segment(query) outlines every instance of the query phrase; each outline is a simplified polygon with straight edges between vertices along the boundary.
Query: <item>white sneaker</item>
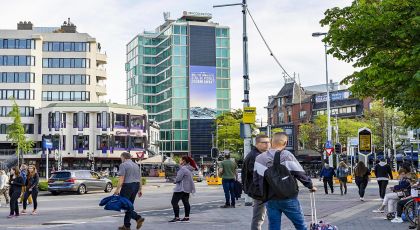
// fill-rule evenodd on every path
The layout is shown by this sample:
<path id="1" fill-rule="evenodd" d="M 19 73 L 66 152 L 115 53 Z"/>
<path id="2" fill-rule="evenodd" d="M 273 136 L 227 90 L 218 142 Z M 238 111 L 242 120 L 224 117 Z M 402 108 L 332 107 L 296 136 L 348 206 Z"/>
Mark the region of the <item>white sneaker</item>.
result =
<path id="1" fill-rule="evenodd" d="M 384 210 L 378 209 L 371 211 L 374 213 L 384 213 Z"/>
<path id="2" fill-rule="evenodd" d="M 360 200 L 363 201 L 364 201 L 364 198 L 361 197 Z"/>
<path id="3" fill-rule="evenodd" d="M 390 221 L 393 223 L 403 223 L 403 222 L 402 218 L 398 217 L 396 217 Z"/>

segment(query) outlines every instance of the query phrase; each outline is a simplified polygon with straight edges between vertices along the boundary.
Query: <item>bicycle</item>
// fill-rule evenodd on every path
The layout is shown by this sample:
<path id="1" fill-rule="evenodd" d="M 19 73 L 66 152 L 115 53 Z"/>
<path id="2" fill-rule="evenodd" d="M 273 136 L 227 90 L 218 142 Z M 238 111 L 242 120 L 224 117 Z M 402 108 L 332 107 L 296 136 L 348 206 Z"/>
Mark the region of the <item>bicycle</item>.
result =
<path id="1" fill-rule="evenodd" d="M 418 197 L 415 197 L 409 201 L 407 203 L 404 207 L 404 213 L 407 219 L 412 225 L 417 226 L 418 226 L 419 222 L 420 215 L 420 197 L 416 196 Z"/>

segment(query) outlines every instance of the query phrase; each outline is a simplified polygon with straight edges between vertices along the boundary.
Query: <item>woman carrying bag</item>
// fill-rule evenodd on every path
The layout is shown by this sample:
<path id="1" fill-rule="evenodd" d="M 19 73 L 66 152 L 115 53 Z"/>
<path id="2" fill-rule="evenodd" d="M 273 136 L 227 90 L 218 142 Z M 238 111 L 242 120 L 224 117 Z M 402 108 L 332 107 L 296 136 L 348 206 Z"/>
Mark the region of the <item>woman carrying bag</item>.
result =
<path id="1" fill-rule="evenodd" d="M 337 170 L 337 176 L 339 180 L 340 184 L 340 187 L 341 195 L 346 194 L 347 194 L 347 177 L 349 174 L 349 170 L 347 165 L 342 161 L 341 161 Z M 344 188 L 344 194 L 343 191 L 343 186 Z"/>
<path id="2" fill-rule="evenodd" d="M 175 185 L 173 196 L 171 202 L 173 209 L 175 218 L 168 222 L 173 223 L 179 222 L 189 223 L 190 206 L 189 199 L 191 193 L 195 193 L 195 188 L 192 171 L 197 170 L 197 166 L 195 162 L 191 157 L 187 156 L 183 156 L 180 163 L 181 167 L 177 173 L 175 181 L 176 187 Z M 182 219 L 179 218 L 179 206 L 178 204 L 181 199 L 184 206 L 185 212 L 185 217 Z"/>

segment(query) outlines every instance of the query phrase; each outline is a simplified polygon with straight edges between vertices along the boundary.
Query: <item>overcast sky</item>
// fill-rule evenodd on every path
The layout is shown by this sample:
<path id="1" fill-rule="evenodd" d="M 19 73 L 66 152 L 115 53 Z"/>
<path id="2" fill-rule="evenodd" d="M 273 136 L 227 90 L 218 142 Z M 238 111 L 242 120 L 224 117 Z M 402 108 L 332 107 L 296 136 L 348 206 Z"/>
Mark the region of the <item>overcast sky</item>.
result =
<path id="1" fill-rule="evenodd" d="M 126 77 L 124 68 L 126 43 L 143 30 L 153 30 L 163 22 L 163 12 L 167 11 L 171 13 L 171 18 L 178 18 L 184 10 L 188 11 L 209 12 L 213 14 L 213 21 L 231 27 L 231 84 L 232 108 L 241 108 L 243 96 L 242 65 L 242 18 L 240 6 L 212 9 L 213 4 L 235 3 L 241 0 L 129 0 L 36 0 L 13 0 L 2 4 L 0 11 L 0 29 L 16 29 L 16 22 L 25 20 L 33 22 L 36 27 L 60 26 L 69 16 L 79 32 L 85 32 L 96 38 L 108 55 L 108 63 L 107 67 L 108 75 L 108 97 L 112 102 L 125 103 L 125 81 Z M 325 67 L 323 45 L 320 38 L 311 38 L 311 32 L 327 31 L 318 24 L 326 9 L 336 6 L 345 6 L 351 4 L 350 0 L 324 0 L 320 1 L 306 0 L 248 0 L 249 8 L 271 48 L 282 64 L 290 74 L 299 74 L 302 86 L 325 83 Z M 269 54 L 251 21 L 248 19 L 249 42 L 250 97 L 251 105 L 257 107 L 258 117 L 263 117 L 266 122 L 266 111 L 263 107 L 267 105 L 268 96 L 277 93 L 283 85 L 282 70 L 277 65 Z M 352 65 L 329 58 L 329 74 L 331 79 L 338 81 L 353 72 Z"/>

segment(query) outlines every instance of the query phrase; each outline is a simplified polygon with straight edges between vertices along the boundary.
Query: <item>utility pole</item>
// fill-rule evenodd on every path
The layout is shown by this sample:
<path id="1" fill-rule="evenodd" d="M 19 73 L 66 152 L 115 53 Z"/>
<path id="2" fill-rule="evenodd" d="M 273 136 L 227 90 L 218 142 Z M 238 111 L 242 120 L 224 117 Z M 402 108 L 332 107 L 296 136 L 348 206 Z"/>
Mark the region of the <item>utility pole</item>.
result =
<path id="1" fill-rule="evenodd" d="M 250 88 L 249 83 L 248 48 L 247 23 L 246 25 L 247 11 L 247 4 L 246 0 L 242 0 L 242 3 L 229 4 L 221 5 L 216 5 L 212 7 L 218 7 L 235 6 L 239 5 L 242 6 L 243 30 L 243 38 L 242 36 L 243 44 L 243 76 L 244 92 L 243 107 L 250 107 L 249 94 Z M 244 122 L 243 126 L 244 130 L 244 159 L 251 150 L 252 139 L 251 138 L 251 128 L 250 124 L 245 124 Z M 247 196 L 245 196 L 245 206 L 252 206 L 252 200 Z"/>

